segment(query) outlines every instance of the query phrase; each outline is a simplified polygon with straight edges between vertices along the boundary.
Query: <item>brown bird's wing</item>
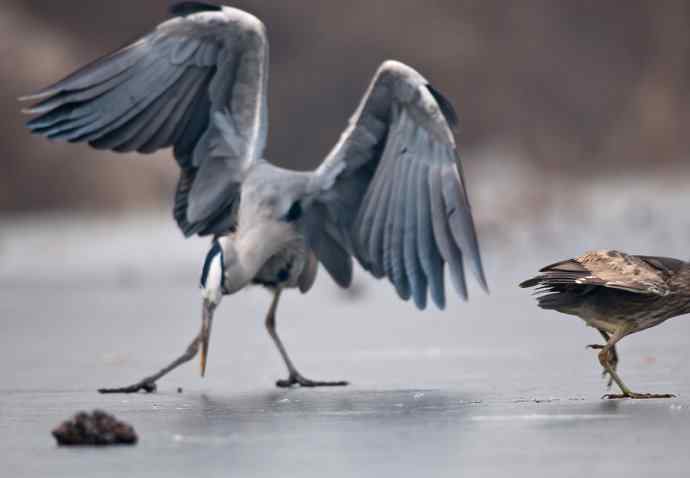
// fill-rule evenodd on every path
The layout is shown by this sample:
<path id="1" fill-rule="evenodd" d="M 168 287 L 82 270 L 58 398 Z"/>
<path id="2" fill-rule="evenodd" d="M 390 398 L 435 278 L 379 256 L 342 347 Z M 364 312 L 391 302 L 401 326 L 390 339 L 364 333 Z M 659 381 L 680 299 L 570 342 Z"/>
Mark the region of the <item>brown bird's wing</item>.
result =
<path id="1" fill-rule="evenodd" d="M 679 269 L 683 263 L 674 259 L 642 256 L 635 256 L 611 250 L 589 252 L 575 259 L 571 259 L 550 265 L 541 269 L 541 274 L 520 284 L 521 287 L 529 287 L 538 286 L 549 289 L 558 286 L 597 286 L 623 290 L 639 294 L 651 294 L 663 296 L 669 294 L 668 279 L 671 274 Z"/>
<path id="2" fill-rule="evenodd" d="M 679 272 L 686 264 L 684 261 L 672 258 L 653 256 L 634 256 L 644 261 L 667 277 Z"/>
<path id="3" fill-rule="evenodd" d="M 577 284 L 577 281 L 582 279 L 590 274 L 590 271 L 585 268 L 575 259 L 568 259 L 543 267 L 540 271 L 541 274 L 519 284 L 520 287 L 525 288 L 537 286 L 545 286 L 549 287 L 559 285 L 570 285 Z"/>

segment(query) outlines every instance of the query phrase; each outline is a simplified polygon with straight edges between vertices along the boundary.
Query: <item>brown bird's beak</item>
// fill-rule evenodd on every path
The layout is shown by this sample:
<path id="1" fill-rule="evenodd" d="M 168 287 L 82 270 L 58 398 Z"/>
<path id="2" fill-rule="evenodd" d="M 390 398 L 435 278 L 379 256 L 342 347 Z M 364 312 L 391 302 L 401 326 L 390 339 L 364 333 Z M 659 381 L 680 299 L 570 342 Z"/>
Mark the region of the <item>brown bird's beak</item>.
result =
<path id="1" fill-rule="evenodd" d="M 211 331 L 213 315 L 216 305 L 212 302 L 204 299 L 203 304 L 202 314 L 201 343 L 202 347 L 201 352 L 201 376 L 204 377 L 205 373 Z"/>

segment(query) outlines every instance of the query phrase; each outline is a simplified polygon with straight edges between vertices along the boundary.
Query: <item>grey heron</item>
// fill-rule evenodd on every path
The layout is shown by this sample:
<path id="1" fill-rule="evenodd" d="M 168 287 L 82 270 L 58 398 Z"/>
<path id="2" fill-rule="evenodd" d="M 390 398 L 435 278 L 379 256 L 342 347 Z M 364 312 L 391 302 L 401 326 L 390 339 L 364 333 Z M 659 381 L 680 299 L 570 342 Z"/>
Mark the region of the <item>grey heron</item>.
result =
<path id="1" fill-rule="evenodd" d="M 618 355 L 615 346 L 621 339 L 633 333 L 653 327 L 673 317 L 690 312 L 690 263 L 671 258 L 663 257 L 631 255 L 613 250 L 602 250 L 587 253 L 577 258 L 563 261 L 542 268 L 539 275 L 520 284 L 520 287 L 536 287 L 539 294 L 538 305 L 542 308 L 580 317 L 590 326 L 597 329 L 605 341 L 604 345 L 595 344 L 588 347 L 599 350 L 598 359 L 604 370 L 604 375 L 609 375 L 609 387 L 614 380 L 621 390 L 621 394 L 606 394 L 605 398 L 671 398 L 671 394 L 634 393 L 624 384 L 617 373 Z"/>
<path id="2" fill-rule="evenodd" d="M 196 2 L 181 2 L 171 8 L 172 17 L 135 42 L 97 60 L 56 83 L 24 99 L 36 102 L 25 111 L 35 115 L 27 124 L 31 131 L 51 139 L 88 143 L 95 148 L 123 152 L 149 153 L 172 146 L 181 173 L 174 200 L 174 217 L 185 236 L 214 236 L 202 270 L 202 328 L 183 355 L 159 372 L 129 387 L 101 390 L 105 392 L 153 391 L 159 378 L 201 352 L 201 375 L 205 370 L 213 315 L 222 298 L 255 283 L 269 288 L 274 296 L 264 323 L 288 369 L 288 379 L 277 381 L 278 386 L 323 386 L 347 383 L 309 380 L 298 372 L 276 332 L 276 310 L 283 289 L 297 288 L 305 294 L 314 283 L 319 262 L 341 288 L 351 285 L 354 259 L 375 278 L 388 278 L 401 299 L 413 299 L 418 308 L 425 309 L 428 295 L 441 310 L 446 306 L 444 270 L 447 263 L 458 296 L 466 298 L 465 262 L 483 288 L 487 290 L 474 224 L 452 129 L 458 120 L 450 102 L 415 70 L 391 59 L 380 66 L 343 134 L 317 169 L 303 173 L 275 167 L 263 157 L 267 134 L 268 41 L 262 21 L 239 9 Z"/>

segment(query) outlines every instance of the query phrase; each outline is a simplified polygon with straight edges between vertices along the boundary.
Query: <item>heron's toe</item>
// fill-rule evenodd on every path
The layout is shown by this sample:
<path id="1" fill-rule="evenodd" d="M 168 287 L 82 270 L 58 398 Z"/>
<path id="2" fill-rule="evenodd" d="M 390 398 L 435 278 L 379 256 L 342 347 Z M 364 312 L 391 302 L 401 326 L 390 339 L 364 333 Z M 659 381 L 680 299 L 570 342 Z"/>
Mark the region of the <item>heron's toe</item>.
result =
<path id="1" fill-rule="evenodd" d="M 289 388 L 294 386 L 298 386 L 311 388 L 313 387 L 336 386 L 346 386 L 350 383 L 346 381 L 319 381 L 308 379 L 300 375 L 291 375 L 288 379 L 284 379 L 276 381 L 276 386 L 282 388 Z"/>
<path id="2" fill-rule="evenodd" d="M 627 399 L 625 398 L 634 399 L 663 399 L 676 398 L 676 395 L 672 394 L 661 394 L 643 393 L 639 393 L 632 392 L 625 394 L 607 394 L 601 397 L 604 399 L 612 400 L 619 399 Z"/>

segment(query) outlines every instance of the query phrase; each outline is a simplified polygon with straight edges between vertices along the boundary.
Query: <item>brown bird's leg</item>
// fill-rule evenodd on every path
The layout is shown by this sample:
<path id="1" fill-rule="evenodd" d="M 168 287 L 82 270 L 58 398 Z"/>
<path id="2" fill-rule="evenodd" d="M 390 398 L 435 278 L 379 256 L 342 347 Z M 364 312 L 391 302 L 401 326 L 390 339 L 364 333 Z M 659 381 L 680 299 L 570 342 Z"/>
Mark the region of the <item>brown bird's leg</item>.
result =
<path id="1" fill-rule="evenodd" d="M 611 352 L 617 342 L 630 332 L 630 329 L 626 327 L 621 327 L 617 332 L 610 337 L 607 343 L 601 350 L 598 355 L 599 360 L 601 364 L 621 390 L 622 394 L 606 394 L 601 398 L 610 399 L 617 399 L 626 398 L 639 399 L 662 398 L 672 398 L 676 395 L 668 394 L 660 394 L 640 393 L 632 392 L 623 382 L 618 375 L 615 369 L 611 364 Z"/>
<path id="2" fill-rule="evenodd" d="M 102 388 L 97 391 L 102 394 L 119 393 L 135 393 L 142 390 L 148 393 L 155 392 L 157 388 L 156 381 L 174 369 L 194 358 L 198 352 L 202 338 L 203 332 L 200 332 L 198 336 L 193 340 L 182 355 L 158 372 L 132 385 L 118 388 Z"/>
<path id="3" fill-rule="evenodd" d="M 617 370 L 617 366 L 619 362 L 619 356 L 616 349 L 615 345 L 609 350 L 609 363 L 614 370 Z M 610 389 L 613 383 L 613 379 L 605 368 L 602 372 L 602 378 L 606 378 L 607 375 L 609 375 L 607 386 Z M 605 331 L 601 329 L 597 329 L 606 343 L 610 340 L 609 334 Z M 595 344 L 587 345 L 587 348 L 600 350 L 604 348 L 604 345 Z"/>
<path id="4" fill-rule="evenodd" d="M 296 368 L 289 357 L 277 333 L 275 320 L 277 306 L 282 290 L 280 287 L 275 292 L 274 297 L 267 315 L 265 322 L 266 329 L 273 340 L 284 361 L 289 373 L 288 379 L 284 380 L 278 380 L 275 384 L 279 387 L 290 387 L 294 385 L 299 385 L 305 387 L 332 386 L 343 386 L 348 385 L 348 381 L 314 381 L 306 378 L 301 375 Z"/>

